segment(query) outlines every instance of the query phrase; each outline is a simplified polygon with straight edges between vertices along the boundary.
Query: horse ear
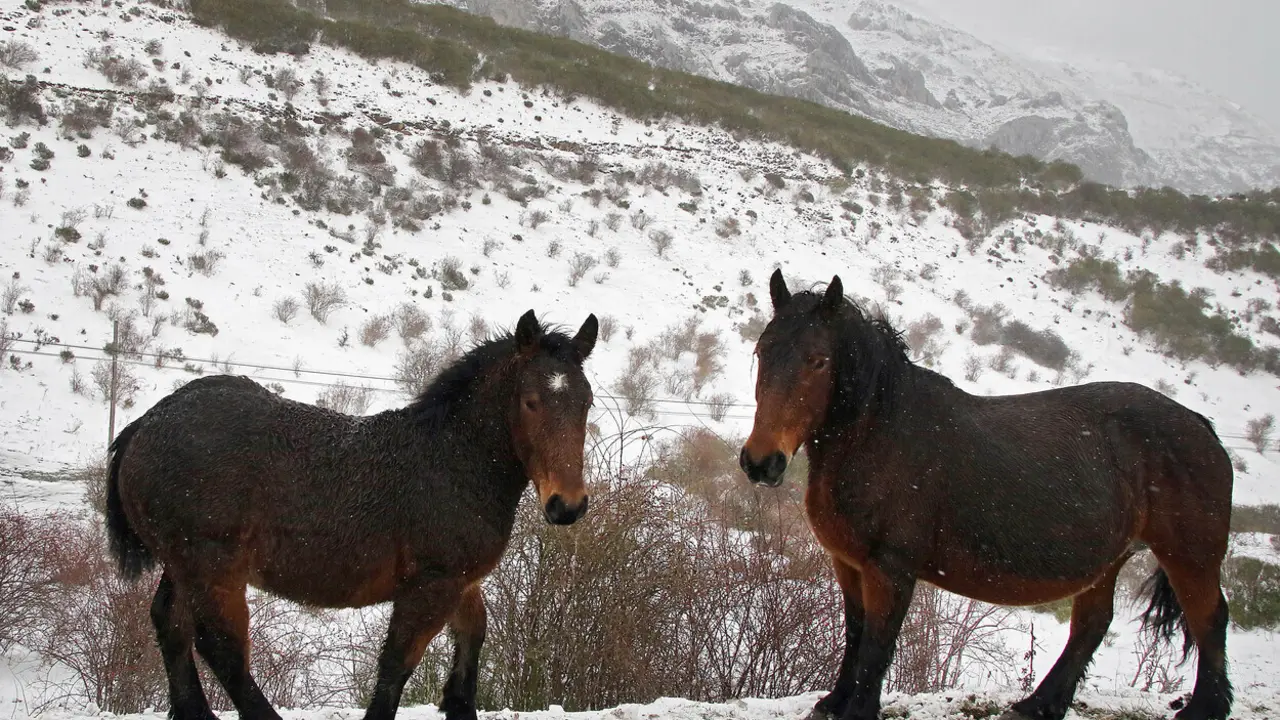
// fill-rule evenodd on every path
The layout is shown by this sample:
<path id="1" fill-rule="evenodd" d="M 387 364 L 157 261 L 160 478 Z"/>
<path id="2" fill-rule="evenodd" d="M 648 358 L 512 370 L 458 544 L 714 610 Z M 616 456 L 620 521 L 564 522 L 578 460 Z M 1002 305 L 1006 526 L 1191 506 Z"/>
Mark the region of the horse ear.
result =
<path id="1" fill-rule="evenodd" d="M 515 333 L 515 338 L 518 351 L 523 354 L 530 354 L 535 351 L 542 334 L 542 328 L 532 308 L 520 317 Z"/>
<path id="2" fill-rule="evenodd" d="M 588 317 L 572 340 L 573 345 L 581 360 L 586 360 L 593 350 L 597 340 L 598 332 L 598 321 L 596 316 L 592 313 Z"/>
<path id="3" fill-rule="evenodd" d="M 775 270 L 770 279 L 770 293 L 773 306 L 775 312 L 782 310 L 789 301 L 791 296 L 781 272 L 780 268 Z"/>
<path id="4" fill-rule="evenodd" d="M 839 309 L 844 299 L 842 283 L 838 275 L 834 275 L 825 292 L 821 302 L 823 311 L 829 313 L 833 313 Z"/>

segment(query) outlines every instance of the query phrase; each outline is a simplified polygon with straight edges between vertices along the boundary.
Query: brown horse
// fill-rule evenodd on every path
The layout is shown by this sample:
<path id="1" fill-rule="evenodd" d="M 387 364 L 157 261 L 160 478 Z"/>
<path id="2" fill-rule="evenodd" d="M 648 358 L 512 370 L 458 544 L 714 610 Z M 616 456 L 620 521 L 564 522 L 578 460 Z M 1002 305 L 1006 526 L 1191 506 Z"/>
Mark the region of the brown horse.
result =
<path id="1" fill-rule="evenodd" d="M 1233 702 L 1224 653 L 1229 610 L 1218 583 L 1227 546 L 1233 479 L 1232 465 L 1208 419 L 1137 383 L 1100 382 L 1018 395 L 979 397 L 960 390 L 946 377 L 911 363 L 900 335 L 882 318 L 872 318 L 844 297 L 838 275 L 823 292 L 790 293 L 779 270 L 771 277 L 772 319 L 759 339 L 755 422 L 739 461 L 751 481 L 776 487 L 790 458 L 804 445 L 811 461 L 805 507 L 814 535 L 830 555 L 845 602 L 846 648 L 834 689 L 816 704 L 814 715 L 874 720 L 879 712 L 881 688 L 917 580 L 964 596 L 1001 605 L 1029 605 L 1073 597 L 1070 633 L 1064 652 L 1033 693 L 1013 706 L 1010 714 L 1041 720 L 1061 720 L 1112 619 L 1114 590 L 1119 570 L 1135 551 L 1148 547 L 1161 566 L 1148 582 L 1152 597 L 1143 624 L 1167 640 L 1178 625 L 1184 631 L 1184 659 L 1193 642 L 1200 654 L 1195 689 L 1179 720 L 1225 719 Z"/>
<path id="2" fill-rule="evenodd" d="M 440 707 L 449 719 L 474 718 L 479 653 L 487 622 L 479 583 L 498 563 L 510 537 L 519 500 L 531 479 L 548 522 L 570 525 L 588 509 L 582 464 L 587 416 L 594 395 L 581 367 L 596 343 L 598 323 L 591 314 L 574 337 L 542 327 L 531 310 L 521 317 L 514 333 L 480 344 L 443 372 L 410 406 L 367 417 L 354 417 L 279 397 L 245 377 L 215 376 L 194 380 L 165 398 L 124 429 L 111 445 L 106 524 L 122 573 L 134 578 L 157 561 L 164 566 L 151 611 L 170 686 L 170 715 L 178 720 L 208 720 L 214 717 L 197 676 L 191 647 L 198 649 L 243 718 L 279 718 L 249 672 L 247 585 L 305 604 L 335 608 L 360 607 L 390 601 L 394 605 L 366 720 L 390 720 L 396 713 L 403 688 L 430 642 L 447 623 L 453 630 L 456 654 Z"/>

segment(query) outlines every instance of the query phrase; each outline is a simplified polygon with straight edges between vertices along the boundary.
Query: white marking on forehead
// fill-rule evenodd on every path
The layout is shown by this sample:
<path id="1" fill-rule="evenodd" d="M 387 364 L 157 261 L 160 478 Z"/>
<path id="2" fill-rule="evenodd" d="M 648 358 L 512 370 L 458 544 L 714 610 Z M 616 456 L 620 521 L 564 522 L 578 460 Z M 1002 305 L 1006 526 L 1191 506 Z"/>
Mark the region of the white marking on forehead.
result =
<path id="1" fill-rule="evenodd" d="M 548 377 L 549 382 L 549 386 L 552 391 L 557 392 L 564 390 L 568 385 L 567 376 L 563 373 L 554 373 Z"/>

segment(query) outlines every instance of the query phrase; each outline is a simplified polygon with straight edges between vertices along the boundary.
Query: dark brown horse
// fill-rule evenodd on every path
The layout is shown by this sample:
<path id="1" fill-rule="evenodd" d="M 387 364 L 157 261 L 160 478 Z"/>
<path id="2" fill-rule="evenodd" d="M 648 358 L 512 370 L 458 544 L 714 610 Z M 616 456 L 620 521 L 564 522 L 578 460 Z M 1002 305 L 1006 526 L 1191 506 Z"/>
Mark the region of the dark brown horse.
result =
<path id="1" fill-rule="evenodd" d="M 1178 625 L 1184 632 L 1184 657 L 1193 642 L 1199 655 L 1195 689 L 1179 720 L 1226 719 L 1232 702 L 1225 651 L 1228 610 L 1218 576 L 1227 547 L 1233 476 L 1229 457 L 1207 419 L 1143 385 L 1107 381 L 1017 395 L 982 397 L 963 392 L 944 376 L 910 363 L 901 336 L 882 318 L 872 318 L 844 297 L 838 275 L 823 292 L 790 293 L 779 270 L 770 278 L 774 316 L 759 339 L 756 422 L 740 456 L 741 466 L 753 482 L 777 486 L 793 453 L 805 445 L 811 463 L 805 505 L 814 535 L 831 556 L 846 608 L 846 650 L 833 691 L 818 702 L 814 715 L 876 720 L 882 685 L 916 581 L 923 580 L 960 595 L 1001 605 L 1029 605 L 1073 597 L 1070 633 L 1064 652 L 1033 693 L 1013 706 L 1011 713 L 1037 720 L 1061 720 L 1112 619 L 1117 572 L 1135 551 L 1147 546 L 1161 566 L 1148 582 L 1152 595 L 1143 623 L 1167 640 Z"/>
<path id="2" fill-rule="evenodd" d="M 151 610 L 170 685 L 171 716 L 180 720 L 207 720 L 214 717 L 198 678 L 191 651 L 194 645 L 228 693 L 241 718 L 279 719 L 249 672 L 246 586 L 251 585 L 303 604 L 336 608 L 394 603 L 366 720 L 390 720 L 396 713 L 402 689 L 432 639 L 448 623 L 454 632 L 454 664 L 440 704 L 448 719 L 474 719 L 478 660 L 487 622 L 479 583 L 497 564 L 509 540 L 519 500 L 531 479 L 548 522 L 569 525 L 587 511 L 583 461 L 587 414 L 594 395 L 581 367 L 597 339 L 597 319 L 591 314 L 574 337 L 542 327 L 531 310 L 521 317 L 514 333 L 479 345 L 446 370 L 410 406 L 367 417 L 354 417 L 278 397 L 246 377 L 216 376 L 194 380 L 165 398 L 124 429 L 111 445 L 106 524 L 122 573 L 134 577 L 158 561 L 164 568 Z"/>

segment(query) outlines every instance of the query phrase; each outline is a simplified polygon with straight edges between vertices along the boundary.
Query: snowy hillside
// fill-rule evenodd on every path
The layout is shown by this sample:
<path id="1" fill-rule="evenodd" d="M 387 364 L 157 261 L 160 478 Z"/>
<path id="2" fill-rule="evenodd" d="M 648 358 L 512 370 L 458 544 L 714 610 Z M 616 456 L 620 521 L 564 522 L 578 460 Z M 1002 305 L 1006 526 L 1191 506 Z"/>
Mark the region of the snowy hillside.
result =
<path id="1" fill-rule="evenodd" d="M 108 354 L 115 320 L 122 378 L 117 430 L 196 373 L 247 374 L 288 397 L 370 413 L 403 404 L 427 366 L 534 308 L 540 318 L 575 327 L 592 311 L 602 319 L 601 341 L 585 368 L 597 394 L 593 421 L 602 437 L 643 426 L 655 437 L 703 427 L 729 439 L 746 435 L 753 414 L 753 339 L 768 317 L 768 276 L 779 265 L 794 289 L 841 276 L 849 293 L 886 307 L 919 357 L 973 393 L 1011 393 L 1097 379 L 1143 381 L 1213 419 L 1237 462 L 1235 503 L 1280 503 L 1280 458 L 1257 422 L 1280 403 L 1280 378 L 1199 360 L 1175 361 L 1124 323 L 1124 305 L 1089 289 L 1072 291 L 1052 274 L 1079 259 L 1105 260 L 1205 291 L 1239 332 L 1272 346 L 1277 289 L 1269 277 L 1251 271 L 1213 272 L 1204 265 L 1216 249 L 1172 234 L 1139 237 L 1105 225 L 1022 215 L 970 240 L 939 201 L 948 188 L 908 188 L 871 167 L 848 179 L 828 163 L 781 145 L 742 141 L 721 130 L 679 124 L 637 122 L 599 105 L 505 82 L 479 81 L 464 93 L 432 82 L 427 71 L 398 62 L 372 62 L 317 42 L 306 55 L 258 54 L 170 9 L 136 1 L 109 6 L 51 3 L 38 10 L 0 0 L 0 23 L 12 89 L 32 74 L 31 105 L 12 104 L 0 154 L 0 499 L 30 510 L 83 507 L 83 489 L 65 477 L 101 455 L 108 440 Z M 1229 645 L 1241 718 L 1273 717 L 1280 706 L 1274 656 L 1263 632 L 1233 631 Z M 1122 611 L 1087 689 L 1089 704 L 1162 710 L 1173 697 L 1132 692 L 1133 626 Z M 673 700 L 597 713 L 519 713 L 527 717 L 798 717 L 817 696 L 705 706 Z M 958 693 L 885 699 L 921 717 L 946 716 Z M 22 713 L 22 672 L 0 685 L 0 712 Z M 1037 614 L 1048 655 L 1055 656 L 1065 636 L 1065 626 Z M 1253 538 L 1250 554 L 1273 558 L 1267 539 Z M 1052 338 L 1050 353 L 1017 339 Z M 314 713 L 316 717 L 356 716 L 345 709 Z"/>
<path id="2" fill-rule="evenodd" d="M 978 38 L 918 12 L 881 0 L 838 2 L 831 0 L 745 0 L 735 3 L 592 0 L 442 0 L 447 3 L 496 18 L 501 23 L 569 37 L 659 65 L 830 105 L 909 131 L 1046 159 L 1062 159 L 1079 165 L 1090 179 L 1119 186 L 1174 187 L 1189 193 L 1216 194 L 1280 186 L 1280 136 L 1240 108 L 1180 78 L 1164 73 L 1138 73 L 1113 64 L 1070 63 L 1071 73 L 1005 47 L 991 38 Z M 1181 129 L 1176 135 L 1152 133 L 1152 126 L 1175 116 Z"/>

